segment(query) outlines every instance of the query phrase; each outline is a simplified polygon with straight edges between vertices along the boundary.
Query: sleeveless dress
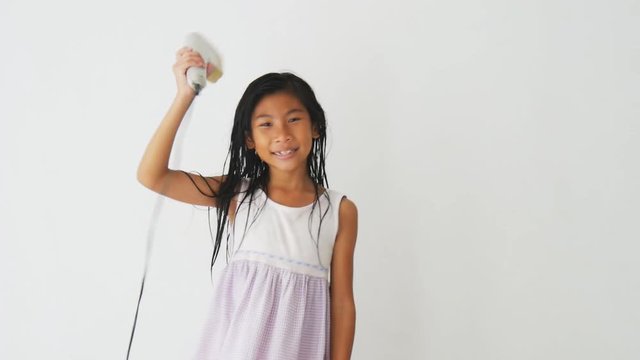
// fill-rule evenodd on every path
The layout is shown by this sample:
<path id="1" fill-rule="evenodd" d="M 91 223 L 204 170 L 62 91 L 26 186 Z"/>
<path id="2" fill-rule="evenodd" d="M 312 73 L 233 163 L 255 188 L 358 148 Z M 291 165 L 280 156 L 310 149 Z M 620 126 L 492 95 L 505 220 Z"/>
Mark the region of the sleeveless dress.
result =
<path id="1" fill-rule="evenodd" d="M 332 189 L 326 189 L 317 202 L 301 207 L 289 207 L 273 201 L 260 189 L 256 190 L 252 202 L 247 191 L 248 179 L 243 179 L 236 207 L 235 221 L 229 228 L 229 260 L 215 284 L 210 307 L 195 358 L 201 360 L 328 360 L 330 356 L 330 295 L 329 291 L 330 267 L 334 244 L 338 228 L 339 205 L 344 195 Z M 322 225 L 318 228 L 321 217 Z"/>

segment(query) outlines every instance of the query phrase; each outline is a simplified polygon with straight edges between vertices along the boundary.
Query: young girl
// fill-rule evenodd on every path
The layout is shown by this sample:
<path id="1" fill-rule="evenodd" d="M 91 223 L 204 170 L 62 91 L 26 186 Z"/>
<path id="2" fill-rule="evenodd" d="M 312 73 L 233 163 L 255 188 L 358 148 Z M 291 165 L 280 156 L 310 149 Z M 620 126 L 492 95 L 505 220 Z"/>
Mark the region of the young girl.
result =
<path id="1" fill-rule="evenodd" d="M 269 73 L 253 81 L 245 91 L 236 110 L 229 148 L 230 168 L 226 175 L 206 177 L 168 168 L 171 149 L 179 126 L 196 93 L 186 83 L 186 71 L 190 66 L 206 67 L 199 54 L 185 47 L 178 50 L 173 70 L 177 84 L 177 96 L 147 147 L 138 169 L 138 179 L 145 187 L 178 201 L 216 208 L 218 224 L 211 265 L 215 262 L 221 242 L 223 232 L 227 232 L 227 263 L 216 286 L 196 359 L 342 360 L 350 358 L 355 330 L 355 306 L 352 286 L 353 257 L 357 233 L 357 207 L 341 193 L 329 188 L 324 165 L 327 121 L 311 87 L 305 81 L 290 73 Z M 206 72 L 214 71 L 210 63 Z"/>

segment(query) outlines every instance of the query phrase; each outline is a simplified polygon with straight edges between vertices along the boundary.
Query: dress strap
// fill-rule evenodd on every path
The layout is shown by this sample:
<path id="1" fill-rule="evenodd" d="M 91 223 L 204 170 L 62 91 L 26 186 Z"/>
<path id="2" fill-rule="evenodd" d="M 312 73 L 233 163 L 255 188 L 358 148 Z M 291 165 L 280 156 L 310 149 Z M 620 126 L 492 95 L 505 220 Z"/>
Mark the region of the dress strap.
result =
<path id="1" fill-rule="evenodd" d="M 332 210 L 331 215 L 333 216 L 333 220 L 336 225 L 336 234 L 337 236 L 337 232 L 339 223 L 339 212 L 340 206 L 342 199 L 348 197 L 343 193 L 335 190 L 331 190 L 330 192 L 331 196 L 330 201 L 331 199 L 331 204 Z"/>

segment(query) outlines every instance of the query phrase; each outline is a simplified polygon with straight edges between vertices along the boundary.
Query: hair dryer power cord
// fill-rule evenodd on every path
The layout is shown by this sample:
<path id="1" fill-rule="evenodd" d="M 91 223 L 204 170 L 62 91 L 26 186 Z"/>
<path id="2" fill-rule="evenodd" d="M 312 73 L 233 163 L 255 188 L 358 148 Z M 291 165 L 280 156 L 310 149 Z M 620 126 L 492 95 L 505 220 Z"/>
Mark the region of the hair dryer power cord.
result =
<path id="1" fill-rule="evenodd" d="M 149 266 L 158 219 L 160 215 L 165 196 L 160 191 L 153 209 L 149 227 L 147 233 L 147 242 L 145 260 L 144 270 L 142 278 L 139 296 L 134 319 L 130 340 L 127 352 L 126 359 L 129 360 L 133 339 L 137 323 L 142 296 Z M 186 130 L 187 126 L 191 119 L 191 113 L 193 111 L 195 100 L 188 109 L 185 115 L 180 129 L 183 133 L 177 134 L 173 152 L 171 168 L 179 168 L 182 152 L 183 135 Z"/>

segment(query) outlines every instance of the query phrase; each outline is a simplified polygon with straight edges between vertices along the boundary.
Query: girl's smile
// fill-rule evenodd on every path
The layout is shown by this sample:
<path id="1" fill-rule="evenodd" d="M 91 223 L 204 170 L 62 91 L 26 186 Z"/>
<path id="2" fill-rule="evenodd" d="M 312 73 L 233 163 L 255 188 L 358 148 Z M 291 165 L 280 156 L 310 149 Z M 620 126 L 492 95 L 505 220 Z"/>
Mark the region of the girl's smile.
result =
<path id="1" fill-rule="evenodd" d="M 284 150 L 277 152 L 272 153 L 278 157 L 278 158 L 282 160 L 286 160 L 292 158 L 294 153 L 294 152 L 298 150 L 297 148 L 292 148 Z"/>

